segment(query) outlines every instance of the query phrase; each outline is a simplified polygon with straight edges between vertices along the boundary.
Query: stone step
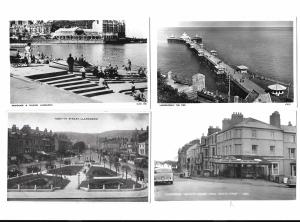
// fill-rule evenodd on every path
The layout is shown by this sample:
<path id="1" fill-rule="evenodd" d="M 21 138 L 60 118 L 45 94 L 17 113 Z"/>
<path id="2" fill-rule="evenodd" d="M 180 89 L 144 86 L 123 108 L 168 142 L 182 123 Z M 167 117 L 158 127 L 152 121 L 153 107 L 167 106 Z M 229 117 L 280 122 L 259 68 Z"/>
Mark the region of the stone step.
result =
<path id="1" fill-rule="evenodd" d="M 82 80 L 82 78 L 74 77 L 75 78 L 70 78 L 58 81 L 48 82 L 46 83 L 50 85 L 62 83 L 75 81 L 76 80 Z"/>
<path id="2" fill-rule="evenodd" d="M 66 75 L 68 74 L 68 71 L 64 70 L 60 70 L 62 71 L 59 71 L 47 73 L 38 74 L 26 76 L 27 77 L 34 80 L 43 78 L 47 78 L 59 76 Z"/>
<path id="3" fill-rule="evenodd" d="M 90 83 L 91 84 L 86 84 L 78 85 L 71 87 L 67 87 L 63 89 L 65 90 L 72 90 L 86 88 L 92 87 L 99 86 L 98 84 Z"/>
<path id="4" fill-rule="evenodd" d="M 81 94 L 82 96 L 91 97 L 97 96 L 100 95 L 108 94 L 113 93 L 113 90 L 109 89 L 105 90 L 101 90 L 91 93 Z"/>
<path id="5" fill-rule="evenodd" d="M 125 90 L 120 90 L 119 93 L 131 92 L 131 89 L 123 89 Z M 142 90 L 147 90 L 147 87 L 136 87 L 135 90 L 139 90 L 144 89 Z"/>
<path id="6" fill-rule="evenodd" d="M 104 90 L 107 88 L 105 87 L 90 87 L 88 88 L 83 89 L 79 90 L 75 90 L 71 92 L 79 94 L 82 93 L 91 92 L 100 90 Z"/>
<path id="7" fill-rule="evenodd" d="M 61 88 L 59 87 L 64 87 L 69 86 L 78 85 L 86 83 L 91 83 L 87 80 L 77 80 L 79 81 L 75 81 L 67 83 L 54 85 L 53 86 L 58 87 Z"/>
<path id="8" fill-rule="evenodd" d="M 73 78 L 76 76 L 72 74 L 66 74 L 68 75 L 64 75 L 52 77 L 42 78 L 36 79 L 34 79 L 39 81 L 42 82 L 47 82 L 64 79 Z"/>

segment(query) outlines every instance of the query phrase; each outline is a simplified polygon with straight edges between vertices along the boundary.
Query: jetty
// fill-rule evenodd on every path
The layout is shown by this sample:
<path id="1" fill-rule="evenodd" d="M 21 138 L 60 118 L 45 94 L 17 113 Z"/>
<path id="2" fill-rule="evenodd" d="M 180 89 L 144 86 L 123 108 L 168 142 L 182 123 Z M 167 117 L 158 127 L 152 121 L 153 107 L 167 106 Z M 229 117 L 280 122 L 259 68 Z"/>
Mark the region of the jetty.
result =
<path id="1" fill-rule="evenodd" d="M 249 98 L 249 95 L 255 95 L 254 102 L 258 97 L 260 102 L 272 102 L 270 95 L 265 91 L 267 90 L 255 83 L 252 79 L 256 78 L 260 80 L 266 80 L 272 82 L 279 83 L 286 86 L 290 87 L 292 83 L 287 83 L 273 79 L 269 77 L 266 77 L 260 74 L 256 74 L 248 71 L 248 67 L 242 65 L 238 66 L 234 66 L 230 65 L 222 60 L 217 56 L 217 51 L 213 50 L 209 51 L 205 49 L 201 38 L 197 36 L 197 39 L 189 37 L 185 32 L 182 36 L 177 38 L 173 36 L 167 39 L 170 43 L 176 42 L 184 44 L 196 53 L 203 63 L 204 62 L 213 70 L 217 77 L 229 80 L 229 84 L 232 83 L 244 92 L 246 96 L 243 99 Z"/>

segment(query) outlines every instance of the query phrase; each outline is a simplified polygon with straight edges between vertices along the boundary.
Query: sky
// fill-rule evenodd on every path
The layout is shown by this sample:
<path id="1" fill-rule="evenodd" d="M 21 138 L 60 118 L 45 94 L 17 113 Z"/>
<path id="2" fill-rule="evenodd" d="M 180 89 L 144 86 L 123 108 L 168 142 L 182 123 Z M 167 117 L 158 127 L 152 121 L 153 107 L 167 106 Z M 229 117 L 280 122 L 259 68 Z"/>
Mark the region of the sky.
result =
<path id="1" fill-rule="evenodd" d="M 157 120 L 152 122 L 152 135 L 153 159 L 158 161 L 171 160 L 176 160 L 178 149 L 192 140 L 201 138 L 202 134 L 207 135 L 207 130 L 209 126 L 217 127 L 216 126 L 222 127 L 222 120 L 225 118 L 231 118 L 231 114 L 234 112 L 241 112 L 246 118 L 251 117 L 269 124 L 269 117 L 275 110 L 279 111 L 281 118 L 281 124 L 286 126 L 290 120 L 292 125 L 296 125 L 296 115 L 295 111 L 290 111 L 265 107 L 261 108 L 253 108 L 253 104 L 247 108 L 247 106 L 232 108 L 229 106 L 222 105 L 222 109 L 220 109 L 220 105 L 214 104 L 209 109 L 205 106 L 198 111 L 184 110 L 176 110 L 152 113 L 152 120 Z"/>
<path id="2" fill-rule="evenodd" d="M 149 26 L 149 22 L 147 17 L 143 18 L 131 19 L 125 19 L 126 31 L 126 36 L 129 37 L 143 38 L 147 38 L 148 36 Z"/>
<path id="3" fill-rule="evenodd" d="M 143 128 L 144 130 L 149 125 L 148 114 L 143 113 L 137 114 L 128 113 L 122 114 L 118 113 L 106 114 L 92 114 L 94 113 L 87 114 L 83 114 L 49 113 L 9 113 L 8 117 L 8 127 L 10 128 L 15 123 L 17 127 L 22 128 L 26 124 L 30 125 L 34 129 L 38 126 L 40 130 L 44 130 L 45 128 L 54 132 L 61 131 L 77 132 L 86 133 L 100 133 L 105 131 L 114 130 L 131 130 Z"/>
<path id="4" fill-rule="evenodd" d="M 165 20 L 158 25 L 161 27 L 292 27 L 293 23 L 292 21 L 176 21 L 172 20 L 172 21 Z"/>

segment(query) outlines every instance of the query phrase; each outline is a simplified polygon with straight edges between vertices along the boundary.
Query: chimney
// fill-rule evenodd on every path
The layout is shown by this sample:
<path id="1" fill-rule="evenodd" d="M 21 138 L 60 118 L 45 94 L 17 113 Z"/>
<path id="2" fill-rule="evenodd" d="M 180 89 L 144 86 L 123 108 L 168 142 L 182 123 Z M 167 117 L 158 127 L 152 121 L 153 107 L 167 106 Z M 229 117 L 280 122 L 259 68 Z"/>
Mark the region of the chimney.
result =
<path id="1" fill-rule="evenodd" d="M 288 123 L 288 126 L 292 126 L 292 124 L 290 120 Z"/>
<path id="2" fill-rule="evenodd" d="M 230 119 L 226 118 L 222 120 L 222 130 L 225 130 L 229 128 L 230 126 L 230 121 L 231 123 Z"/>
<path id="3" fill-rule="evenodd" d="M 36 127 L 36 131 L 39 131 L 39 127 Z"/>
<path id="4" fill-rule="evenodd" d="M 276 126 L 276 127 L 280 128 L 281 126 L 281 124 L 280 115 L 278 111 L 273 112 L 270 116 L 270 125 Z"/>
<path id="5" fill-rule="evenodd" d="M 220 128 L 219 127 L 215 127 L 215 128 L 211 126 L 208 128 L 208 135 L 207 133 L 208 136 L 212 134 L 220 131 Z"/>
<path id="6" fill-rule="evenodd" d="M 12 132 L 17 132 L 17 129 L 15 124 L 13 124 L 12 128 Z"/>

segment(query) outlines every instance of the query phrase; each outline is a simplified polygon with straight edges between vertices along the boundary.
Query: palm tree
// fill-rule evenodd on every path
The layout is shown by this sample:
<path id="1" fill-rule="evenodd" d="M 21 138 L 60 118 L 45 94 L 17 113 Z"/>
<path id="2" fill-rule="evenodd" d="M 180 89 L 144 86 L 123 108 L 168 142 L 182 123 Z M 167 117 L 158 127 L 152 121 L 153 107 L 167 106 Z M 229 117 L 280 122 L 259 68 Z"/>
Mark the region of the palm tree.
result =
<path id="1" fill-rule="evenodd" d="M 105 163 L 107 162 L 105 157 L 104 155 L 103 161 L 104 165 L 104 169 L 105 167 Z"/>
<path id="2" fill-rule="evenodd" d="M 120 164 L 120 163 L 116 161 L 115 160 L 114 165 L 116 172 L 116 174 L 117 176 L 118 172 Z"/>
<path id="3" fill-rule="evenodd" d="M 126 175 L 126 179 L 127 181 L 127 176 L 130 171 L 131 173 L 131 167 L 127 165 L 122 165 L 122 167 L 121 168 L 123 172 L 124 170 Z"/>

